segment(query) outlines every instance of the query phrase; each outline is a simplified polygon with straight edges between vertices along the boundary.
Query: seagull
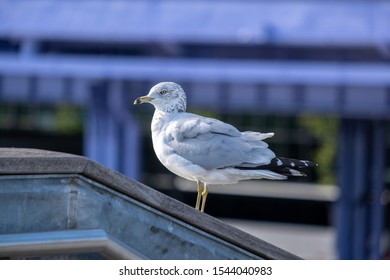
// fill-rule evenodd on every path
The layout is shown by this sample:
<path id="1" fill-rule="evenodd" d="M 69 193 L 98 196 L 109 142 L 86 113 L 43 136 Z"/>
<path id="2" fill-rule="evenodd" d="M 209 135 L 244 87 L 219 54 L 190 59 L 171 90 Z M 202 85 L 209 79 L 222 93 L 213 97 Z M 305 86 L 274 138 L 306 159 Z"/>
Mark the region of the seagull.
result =
<path id="1" fill-rule="evenodd" d="M 179 84 L 172 82 L 161 82 L 152 87 L 147 95 L 139 97 L 134 101 L 134 105 L 145 103 L 151 103 L 155 108 L 151 126 L 153 147 L 159 161 L 169 170 L 176 175 L 197 183 L 197 196 L 195 208 L 204 213 L 208 191 L 208 186 L 216 184 L 234 184 L 242 180 L 258 179 L 285 180 L 289 176 L 307 176 L 300 170 L 317 166 L 317 164 L 311 161 L 277 157 L 273 151 L 268 148 L 268 144 L 262 140 L 272 137 L 275 133 L 264 133 L 249 131 L 240 132 L 236 127 L 216 119 L 200 116 L 186 111 L 186 94 Z"/>

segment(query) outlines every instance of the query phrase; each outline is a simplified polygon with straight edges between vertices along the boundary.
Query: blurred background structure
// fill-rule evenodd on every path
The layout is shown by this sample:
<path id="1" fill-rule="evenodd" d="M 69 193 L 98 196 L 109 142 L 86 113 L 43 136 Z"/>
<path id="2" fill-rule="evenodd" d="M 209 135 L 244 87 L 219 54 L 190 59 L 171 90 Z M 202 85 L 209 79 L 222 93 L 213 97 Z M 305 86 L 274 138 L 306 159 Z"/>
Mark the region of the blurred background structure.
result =
<path id="1" fill-rule="evenodd" d="M 150 87 L 159 81 L 170 80 L 180 83 L 188 94 L 189 110 L 229 122 L 243 130 L 272 131 L 276 134 L 268 143 L 278 155 L 313 160 L 321 165 L 306 178 L 285 183 L 260 181 L 211 190 L 208 212 L 255 233 L 260 226 L 271 237 L 282 230 L 285 239 L 312 233 L 316 236 L 325 236 L 325 245 L 336 249 L 322 253 L 304 255 L 318 240 L 309 235 L 294 244 L 301 257 L 355 259 L 375 259 L 389 257 L 389 169 L 390 139 L 389 135 L 390 97 L 390 4 L 383 1 L 208 1 L 204 0 L 184 1 L 95 1 L 3 0 L 0 4 L 0 147 L 32 147 L 85 155 L 108 167 L 147 184 L 190 204 L 194 203 L 194 187 L 176 178 L 163 168 L 154 155 L 151 145 L 149 126 L 152 108 L 132 108 L 132 102 L 136 97 L 147 94 Z M 225 206 L 234 205 L 234 209 Z"/>

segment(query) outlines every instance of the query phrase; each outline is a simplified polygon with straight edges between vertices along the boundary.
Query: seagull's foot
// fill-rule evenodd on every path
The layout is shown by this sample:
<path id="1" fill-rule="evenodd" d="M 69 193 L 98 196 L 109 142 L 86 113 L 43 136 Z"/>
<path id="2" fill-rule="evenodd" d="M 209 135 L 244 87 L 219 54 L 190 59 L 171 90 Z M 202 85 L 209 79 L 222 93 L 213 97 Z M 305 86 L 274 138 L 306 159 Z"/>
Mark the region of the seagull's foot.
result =
<path id="1" fill-rule="evenodd" d="M 200 211 L 201 202 L 202 198 L 202 194 L 204 189 L 203 183 L 199 181 L 197 183 L 197 198 L 196 202 L 195 209 Z"/>
<path id="2" fill-rule="evenodd" d="M 201 210 L 199 211 L 204 212 L 205 207 L 206 203 L 206 201 L 208 193 L 208 189 L 206 184 L 204 184 L 204 188 L 202 194 L 201 192 L 202 201 Z"/>

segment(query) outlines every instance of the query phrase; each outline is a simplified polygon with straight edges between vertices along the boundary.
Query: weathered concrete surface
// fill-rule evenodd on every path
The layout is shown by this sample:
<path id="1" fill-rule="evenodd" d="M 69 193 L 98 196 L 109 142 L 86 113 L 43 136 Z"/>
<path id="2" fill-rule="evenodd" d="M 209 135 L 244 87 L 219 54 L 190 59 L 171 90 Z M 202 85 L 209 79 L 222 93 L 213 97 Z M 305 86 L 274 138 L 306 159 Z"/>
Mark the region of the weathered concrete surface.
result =
<path id="1" fill-rule="evenodd" d="M 0 148 L 0 190 L 0 201 L 3 196 L 3 203 L 7 202 L 5 194 L 19 191 L 24 192 L 25 200 L 18 203 L 32 203 L 27 197 L 36 196 L 36 201 L 47 201 L 56 203 L 51 212 L 56 213 L 67 221 L 67 229 L 80 229 L 103 228 L 109 234 L 150 258 L 233 258 L 295 259 L 298 257 L 260 239 L 254 237 L 195 209 L 131 179 L 117 172 L 108 169 L 95 162 L 84 157 L 55 152 L 27 149 Z M 169 244 L 169 249 L 180 245 L 176 243 L 181 237 L 187 238 L 188 244 L 183 243 L 182 250 L 170 254 L 162 247 L 160 255 L 147 250 L 147 246 L 136 246 L 137 242 L 149 242 L 142 234 L 135 236 L 131 240 L 131 230 L 128 226 L 142 224 L 143 229 L 148 228 L 154 239 L 155 244 Z M 13 232 L 34 232 L 34 230 L 65 230 L 57 218 L 57 226 L 49 227 L 39 224 L 29 229 L 16 230 Z M 53 216 L 46 211 L 36 212 L 41 214 L 40 220 L 47 224 L 53 223 Z M 5 215 L 10 214 L 13 206 L 17 210 L 19 205 L 9 204 L 9 208 L 0 215 L 1 219 L 6 219 Z M 210 253 L 213 246 L 222 250 L 214 254 Z M 48 195 L 45 188 L 51 192 L 50 199 L 41 198 Z M 69 209 L 65 213 L 61 210 L 61 202 L 64 209 Z M 198 251 L 189 248 L 204 248 Z M 1 234 L 11 233 L 2 231 Z M 127 226 L 118 227 L 119 224 Z"/>

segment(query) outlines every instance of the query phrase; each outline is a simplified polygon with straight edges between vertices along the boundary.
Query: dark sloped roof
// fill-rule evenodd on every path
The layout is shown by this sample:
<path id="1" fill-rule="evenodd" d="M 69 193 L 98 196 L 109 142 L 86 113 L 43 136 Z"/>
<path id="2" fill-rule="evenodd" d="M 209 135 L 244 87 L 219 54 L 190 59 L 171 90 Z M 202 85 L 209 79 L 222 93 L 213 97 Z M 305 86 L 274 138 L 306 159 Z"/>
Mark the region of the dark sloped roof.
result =
<path id="1" fill-rule="evenodd" d="M 141 204 L 163 213 L 164 217 L 171 217 L 189 226 L 199 230 L 224 241 L 249 253 L 265 259 L 296 259 L 298 257 L 279 248 L 222 222 L 221 221 L 206 214 L 198 212 L 193 208 L 163 194 L 151 188 L 133 180 L 117 172 L 110 170 L 99 164 L 87 158 L 68 154 L 47 151 L 30 149 L 0 148 L 0 175 L 25 175 L 42 174 L 49 175 L 51 174 L 62 175 L 70 174 L 79 176 L 89 179 L 114 191 L 139 202 Z M 113 200 L 112 204 L 116 204 Z"/>

